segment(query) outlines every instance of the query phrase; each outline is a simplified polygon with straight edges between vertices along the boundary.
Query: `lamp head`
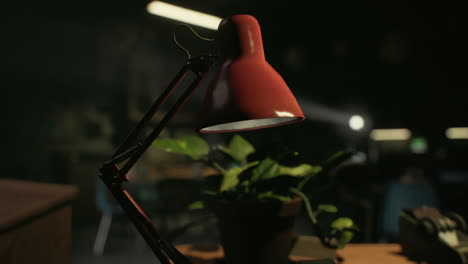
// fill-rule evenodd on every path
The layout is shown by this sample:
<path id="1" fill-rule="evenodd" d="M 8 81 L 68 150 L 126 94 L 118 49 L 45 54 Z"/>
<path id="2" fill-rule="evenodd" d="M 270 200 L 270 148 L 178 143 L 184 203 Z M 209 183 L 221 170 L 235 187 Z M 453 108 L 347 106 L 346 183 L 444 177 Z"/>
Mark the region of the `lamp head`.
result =
<path id="1" fill-rule="evenodd" d="M 234 132 L 264 128 L 288 124 L 304 120 L 305 118 L 294 96 L 283 79 L 265 59 L 262 38 L 259 23 L 252 15 L 234 15 L 221 21 L 215 38 L 219 47 L 219 68 L 207 90 L 200 114 L 199 131 L 205 133 Z"/>

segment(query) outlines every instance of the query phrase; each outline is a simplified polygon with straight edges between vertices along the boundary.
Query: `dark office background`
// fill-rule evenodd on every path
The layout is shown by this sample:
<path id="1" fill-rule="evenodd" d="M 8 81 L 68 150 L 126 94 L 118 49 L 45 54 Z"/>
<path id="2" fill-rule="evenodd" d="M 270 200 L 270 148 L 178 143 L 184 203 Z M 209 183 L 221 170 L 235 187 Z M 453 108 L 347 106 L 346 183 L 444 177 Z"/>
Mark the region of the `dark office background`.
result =
<path id="1" fill-rule="evenodd" d="M 381 184 L 399 177 L 408 166 L 421 166 L 436 183 L 445 209 L 456 210 L 467 216 L 463 192 L 467 190 L 468 150 L 467 140 L 448 140 L 445 136 L 445 128 L 468 125 L 465 27 L 461 25 L 466 12 L 454 1 L 425 2 L 403 1 L 251 1 L 215 0 L 189 1 L 174 0 L 167 2 L 223 17 L 241 13 L 252 14 L 258 19 L 262 29 L 266 58 L 283 77 L 302 105 L 307 106 L 305 122 L 275 129 L 244 133 L 263 151 L 285 148 L 298 151 L 305 162 L 319 163 L 338 150 L 351 148 L 363 153 L 370 165 L 356 180 L 347 180 L 352 184 Z M 98 1 L 12 1 L 1 8 L 3 24 L 2 37 L 3 144 L 2 173 L 6 177 L 47 182 L 78 184 L 81 190 L 81 202 L 77 207 L 79 218 L 74 224 L 94 223 L 98 215 L 94 210 L 94 177 L 99 166 L 126 135 L 149 103 L 173 77 L 185 61 L 185 55 L 173 42 L 172 33 L 176 32 L 184 46 L 195 54 L 213 51 L 213 45 L 193 37 L 189 31 L 176 27 L 177 22 L 150 15 L 145 8 L 147 1 L 102 0 Z M 411 153 L 408 142 L 389 146 L 368 140 L 371 128 L 408 128 L 414 137 L 425 138 L 428 148 L 424 154 Z M 197 94 L 171 124 L 166 135 L 176 135 L 178 130 L 188 133 L 194 124 L 191 116 L 199 103 Z M 360 113 L 366 120 L 366 127 L 361 131 L 350 131 L 345 117 Z M 214 38 L 214 31 L 194 27 L 202 35 Z M 443 182 L 455 178 L 461 182 Z M 447 175 L 463 175 L 459 179 Z"/>

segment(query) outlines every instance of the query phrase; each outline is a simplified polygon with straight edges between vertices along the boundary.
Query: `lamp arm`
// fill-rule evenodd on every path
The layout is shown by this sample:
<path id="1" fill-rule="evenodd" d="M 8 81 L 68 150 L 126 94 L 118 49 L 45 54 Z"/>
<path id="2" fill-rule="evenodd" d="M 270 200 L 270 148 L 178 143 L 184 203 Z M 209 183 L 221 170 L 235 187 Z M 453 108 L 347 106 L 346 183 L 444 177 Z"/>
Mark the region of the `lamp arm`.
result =
<path id="1" fill-rule="evenodd" d="M 150 108 L 144 115 L 143 117 L 138 123 L 132 130 L 118 148 L 112 157 L 114 157 L 120 154 L 126 150 L 129 146 L 136 138 L 145 126 L 150 122 L 154 115 L 159 109 L 160 106 L 165 102 L 172 92 L 185 77 L 189 69 L 188 66 L 190 64 L 186 63 L 182 68 L 159 97 L 157 99 Z"/>
<path id="2" fill-rule="evenodd" d="M 109 161 L 104 162 L 99 171 L 98 175 L 110 191 L 152 250 L 158 259 L 164 264 L 190 264 L 191 262 L 182 254 L 168 241 L 163 237 L 155 227 L 150 219 L 127 191 L 122 184 L 124 181 L 128 181 L 126 175 L 133 166 L 148 148 L 176 113 L 186 102 L 193 92 L 205 78 L 211 65 L 213 64 L 215 56 L 210 55 L 206 56 L 198 56 L 188 60 L 184 66 L 157 100 L 130 133 L 114 154 Z M 131 147 L 129 147 L 147 125 L 159 108 L 166 100 L 172 92 L 186 76 L 189 70 L 196 74 L 196 77 L 185 91 L 147 137 L 142 141 Z M 122 169 L 116 164 L 127 160 Z"/>
<path id="3" fill-rule="evenodd" d="M 186 102 L 193 92 L 199 85 L 203 81 L 207 74 L 207 72 L 198 72 L 196 78 L 186 90 L 178 99 L 173 106 L 161 120 L 157 126 L 153 130 L 144 140 L 141 144 L 141 147 L 137 148 L 135 152 L 121 170 L 125 175 L 134 164 L 141 156 L 158 136 L 177 112 Z"/>
<path id="4" fill-rule="evenodd" d="M 149 218 L 122 185 L 122 180 L 118 178 L 119 172 L 117 165 L 107 164 L 103 165 L 98 175 L 105 184 L 137 229 L 159 260 L 164 264 L 171 264 L 170 259 L 168 256 L 167 249 L 173 250 L 166 240 L 159 234 Z"/>

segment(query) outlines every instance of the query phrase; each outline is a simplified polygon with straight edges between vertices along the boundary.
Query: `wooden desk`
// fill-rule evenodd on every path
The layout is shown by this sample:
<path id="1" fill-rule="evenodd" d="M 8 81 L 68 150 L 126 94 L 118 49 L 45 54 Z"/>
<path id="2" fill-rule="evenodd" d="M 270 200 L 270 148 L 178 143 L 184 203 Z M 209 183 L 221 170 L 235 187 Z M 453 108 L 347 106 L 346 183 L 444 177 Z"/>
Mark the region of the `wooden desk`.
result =
<path id="1" fill-rule="evenodd" d="M 401 248 L 399 244 L 350 244 L 343 249 L 337 251 L 337 255 L 343 258 L 343 264 L 408 264 L 416 264 L 416 262 L 410 261 L 406 257 L 401 255 Z"/>
<path id="2" fill-rule="evenodd" d="M 416 262 L 409 261 L 406 257 L 400 254 L 401 249 L 399 244 L 349 244 L 344 249 L 336 251 L 336 255 L 342 258 L 344 262 L 336 262 L 340 264 L 416 264 Z M 223 252 L 221 247 L 205 248 L 198 248 L 188 244 L 184 245 L 178 245 L 177 247 L 183 254 L 187 256 L 196 264 L 216 264 L 221 262 L 217 261 L 223 258 Z M 310 256 L 319 256 L 318 259 L 328 258 L 330 254 L 329 252 L 319 252 L 312 248 L 309 252 L 308 256 L 291 256 L 291 260 L 299 264 L 303 261 L 317 259 Z"/>
<path id="3" fill-rule="evenodd" d="M 71 248 L 71 202 L 78 194 L 78 188 L 67 185 L 49 184 L 7 179 L 0 179 L 0 263 L 5 264 L 41 263 L 56 264 L 65 264 L 71 262 L 70 252 Z"/>

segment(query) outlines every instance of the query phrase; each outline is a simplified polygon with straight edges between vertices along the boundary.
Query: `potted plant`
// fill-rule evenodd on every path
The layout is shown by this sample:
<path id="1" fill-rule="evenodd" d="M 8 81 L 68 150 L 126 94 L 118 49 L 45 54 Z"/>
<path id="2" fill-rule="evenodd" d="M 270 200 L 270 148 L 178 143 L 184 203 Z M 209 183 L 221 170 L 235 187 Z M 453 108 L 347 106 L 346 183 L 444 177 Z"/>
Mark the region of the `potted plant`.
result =
<path id="1" fill-rule="evenodd" d="M 324 231 L 316 216 L 322 213 L 336 213 L 338 209 L 333 204 L 312 204 L 310 199 L 313 195 L 315 180 L 326 174 L 335 166 L 350 156 L 349 152 L 339 152 L 334 155 L 321 166 L 317 166 L 305 163 L 297 164 L 284 164 L 280 162 L 287 157 L 298 153 L 288 153 L 281 158 L 271 156 L 259 157 L 253 145 L 238 134 L 234 134 L 227 145 L 211 147 L 206 140 L 199 136 L 193 135 L 180 138 L 159 138 L 154 141 L 153 146 L 163 151 L 185 155 L 196 161 L 200 161 L 206 163 L 218 172 L 212 176 L 205 177 L 202 199 L 191 204 L 190 209 L 208 209 L 216 215 L 220 232 L 226 263 L 231 264 L 247 264 L 251 263 L 278 264 L 286 264 L 293 240 L 292 229 L 295 217 L 300 213 L 302 206 L 305 207 L 308 217 L 323 245 L 330 248 L 342 248 L 351 240 L 357 229 L 351 218 L 339 217 L 332 221 Z"/>

